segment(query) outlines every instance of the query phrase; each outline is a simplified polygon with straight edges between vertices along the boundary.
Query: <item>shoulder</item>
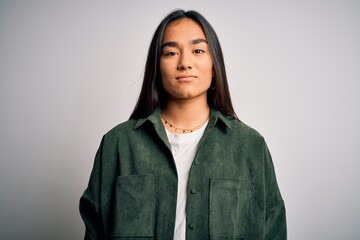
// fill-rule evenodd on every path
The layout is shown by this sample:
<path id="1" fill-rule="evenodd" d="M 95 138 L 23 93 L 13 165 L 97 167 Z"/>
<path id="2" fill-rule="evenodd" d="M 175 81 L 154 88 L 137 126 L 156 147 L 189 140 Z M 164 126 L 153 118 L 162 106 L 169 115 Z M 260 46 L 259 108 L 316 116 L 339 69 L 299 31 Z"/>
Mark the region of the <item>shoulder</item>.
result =
<path id="1" fill-rule="evenodd" d="M 230 121 L 232 122 L 232 129 L 236 135 L 244 136 L 257 139 L 264 139 L 264 138 L 257 130 L 243 122 L 234 119 L 234 120 Z"/>
<path id="2" fill-rule="evenodd" d="M 257 130 L 243 122 L 234 119 L 234 121 L 232 121 L 232 133 L 235 139 L 240 143 L 251 148 L 256 148 L 263 149 L 266 145 L 265 139 L 262 134 L 260 134 Z"/>
<path id="3" fill-rule="evenodd" d="M 128 120 L 117 125 L 110 130 L 104 135 L 106 135 L 110 136 L 122 134 L 135 134 L 136 130 L 144 127 L 148 125 L 146 124 L 150 123 L 155 126 L 156 125 L 162 124 L 160 118 L 160 107 L 153 112 L 147 116 L 142 118 L 137 119 L 135 118 L 131 118 Z M 137 131 L 140 132 L 142 131 Z"/>
<path id="4" fill-rule="evenodd" d="M 244 140 L 249 141 L 264 141 L 264 138 L 257 130 L 243 122 L 238 120 L 234 118 L 223 114 L 217 111 L 216 116 L 217 114 L 217 119 L 221 121 L 225 125 L 228 130 L 226 133 L 237 139 L 244 141 Z"/>
<path id="5" fill-rule="evenodd" d="M 134 126 L 136 125 L 137 120 L 135 120 L 131 119 L 120 123 L 116 125 L 105 133 L 106 134 L 103 134 L 102 140 L 100 145 L 101 149 L 106 152 L 110 152 L 114 153 L 114 151 L 120 147 L 128 146 L 130 143 L 135 141 L 131 141 L 136 135 L 137 130 L 134 130 Z"/>
<path id="6" fill-rule="evenodd" d="M 219 116 L 217 126 L 214 130 L 214 134 L 211 135 L 212 139 L 209 140 L 216 143 L 220 147 L 232 153 L 235 158 L 240 157 L 240 159 L 244 159 L 257 161 L 263 159 L 266 147 L 266 143 L 264 138 L 257 130 L 243 122 L 231 117 L 225 116 L 223 115 L 222 120 Z"/>
<path id="7" fill-rule="evenodd" d="M 133 119 L 129 119 L 129 120 L 122 122 L 116 125 L 107 132 L 106 134 L 111 134 L 124 131 L 132 130 L 134 127 L 137 121 L 138 120 Z"/>
<path id="8" fill-rule="evenodd" d="M 122 122 L 116 125 L 107 132 L 106 132 L 104 136 L 108 138 L 112 138 L 120 135 L 129 134 L 133 131 L 135 126 L 138 120 L 130 119 L 129 120 Z"/>

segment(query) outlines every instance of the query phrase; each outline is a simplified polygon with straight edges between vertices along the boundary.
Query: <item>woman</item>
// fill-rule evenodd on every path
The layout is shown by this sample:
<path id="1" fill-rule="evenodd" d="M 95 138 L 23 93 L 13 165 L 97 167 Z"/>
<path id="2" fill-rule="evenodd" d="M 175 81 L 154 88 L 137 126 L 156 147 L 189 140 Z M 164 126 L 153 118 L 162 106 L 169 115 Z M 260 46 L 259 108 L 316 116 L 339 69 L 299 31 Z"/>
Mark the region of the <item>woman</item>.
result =
<path id="1" fill-rule="evenodd" d="M 286 239 L 286 226 L 284 202 L 279 191 L 270 154 L 262 136 L 254 130 L 238 120 L 231 103 L 221 48 L 216 33 L 204 17 L 194 11 L 177 10 L 169 14 L 158 26 L 150 45 L 141 93 L 135 108 L 129 120 L 119 125 L 104 135 L 96 156 L 89 184 L 80 201 L 80 211 L 86 227 L 85 239 L 217 239 Z"/>

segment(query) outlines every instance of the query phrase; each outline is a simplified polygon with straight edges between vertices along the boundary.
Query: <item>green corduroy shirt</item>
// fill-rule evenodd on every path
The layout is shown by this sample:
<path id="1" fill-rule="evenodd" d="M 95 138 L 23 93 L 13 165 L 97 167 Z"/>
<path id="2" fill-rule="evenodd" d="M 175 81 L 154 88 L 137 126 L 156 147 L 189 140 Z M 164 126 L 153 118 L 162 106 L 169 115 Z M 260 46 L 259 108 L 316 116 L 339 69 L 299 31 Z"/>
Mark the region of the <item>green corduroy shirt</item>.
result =
<path id="1" fill-rule="evenodd" d="M 223 239 L 249 239 L 253 240 L 270 239 L 286 239 L 286 220 L 284 203 L 279 190 L 271 157 L 264 139 L 258 132 L 239 121 L 224 115 L 220 112 L 212 109 L 209 122 L 199 143 L 196 155 L 190 170 L 188 182 L 188 193 L 186 205 L 186 240 Z M 177 172 L 169 143 L 160 116 L 160 108 L 145 118 L 136 120 L 131 119 L 117 126 L 104 135 L 96 155 L 89 183 L 80 200 L 80 212 L 86 227 L 85 239 L 154 239 L 173 240 L 177 195 Z"/>

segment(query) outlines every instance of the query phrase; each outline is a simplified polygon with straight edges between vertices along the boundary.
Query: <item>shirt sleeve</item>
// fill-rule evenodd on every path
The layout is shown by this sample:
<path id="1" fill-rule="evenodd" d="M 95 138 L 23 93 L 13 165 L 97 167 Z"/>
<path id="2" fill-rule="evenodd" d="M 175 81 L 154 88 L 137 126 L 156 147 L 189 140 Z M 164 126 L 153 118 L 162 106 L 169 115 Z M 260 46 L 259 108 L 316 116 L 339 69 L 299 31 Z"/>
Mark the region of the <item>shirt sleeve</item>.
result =
<path id="1" fill-rule="evenodd" d="M 284 202 L 280 193 L 275 174 L 275 171 L 270 153 L 265 143 L 264 157 L 265 171 L 265 206 L 266 210 L 265 217 L 265 239 L 278 240 L 282 240 L 287 239 L 287 229 L 285 207 Z"/>
<path id="2" fill-rule="evenodd" d="M 80 199 L 79 206 L 80 213 L 85 225 L 85 240 L 92 240 L 105 239 L 104 235 L 104 231 L 102 217 L 100 209 L 101 173 L 101 164 L 102 146 L 103 140 L 100 145 L 99 149 L 96 154 L 94 163 L 89 182 L 87 187 Z"/>

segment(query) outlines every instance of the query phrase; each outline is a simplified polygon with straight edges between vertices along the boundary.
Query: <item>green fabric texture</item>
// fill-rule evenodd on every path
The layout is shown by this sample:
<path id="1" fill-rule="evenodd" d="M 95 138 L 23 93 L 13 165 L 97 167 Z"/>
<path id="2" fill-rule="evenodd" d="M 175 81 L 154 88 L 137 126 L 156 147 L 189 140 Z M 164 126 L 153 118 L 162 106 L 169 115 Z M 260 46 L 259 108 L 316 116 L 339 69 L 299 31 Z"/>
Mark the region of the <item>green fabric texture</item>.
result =
<path id="1" fill-rule="evenodd" d="M 195 158 L 191 167 L 188 182 L 188 195 L 186 205 L 186 239 L 191 240 L 249 239 L 253 240 L 270 239 L 287 239 L 285 208 L 277 183 L 273 163 L 264 139 L 257 131 L 238 121 L 212 109 L 209 122 L 200 141 Z M 131 119 L 117 126 L 104 135 L 96 155 L 89 183 L 80 200 L 80 212 L 86 227 L 85 239 L 124 239 L 128 240 L 143 239 L 173 239 L 177 196 L 177 171 L 163 124 L 160 119 L 160 108 L 146 118 L 137 120 Z"/>

